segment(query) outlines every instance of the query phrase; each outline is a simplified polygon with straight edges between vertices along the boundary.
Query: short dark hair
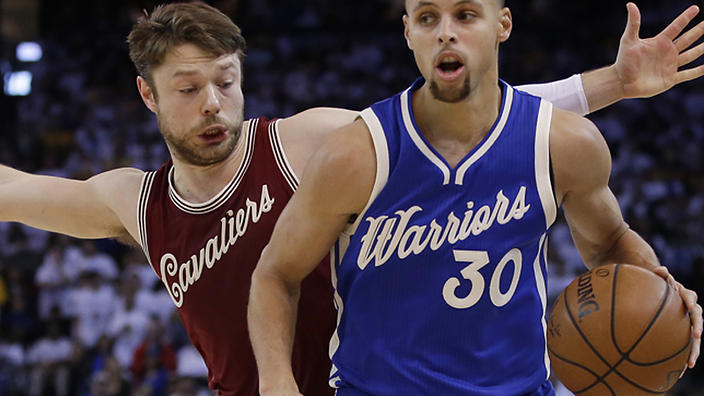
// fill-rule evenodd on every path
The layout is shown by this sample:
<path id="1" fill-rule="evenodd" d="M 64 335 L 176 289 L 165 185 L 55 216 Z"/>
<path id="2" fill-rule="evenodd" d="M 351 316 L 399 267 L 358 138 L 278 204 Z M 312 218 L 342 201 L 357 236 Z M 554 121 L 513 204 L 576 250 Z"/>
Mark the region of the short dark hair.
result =
<path id="1" fill-rule="evenodd" d="M 201 2 L 173 3 L 156 6 L 151 14 L 147 13 L 136 22 L 128 36 L 127 41 L 129 45 L 129 55 L 139 75 L 146 79 L 149 84 L 153 86 L 151 70 L 160 65 L 169 51 L 177 46 L 188 43 L 194 44 L 203 50 L 216 56 L 235 53 L 243 60 L 246 47 L 246 42 L 239 27 L 228 17 L 215 8 Z"/>

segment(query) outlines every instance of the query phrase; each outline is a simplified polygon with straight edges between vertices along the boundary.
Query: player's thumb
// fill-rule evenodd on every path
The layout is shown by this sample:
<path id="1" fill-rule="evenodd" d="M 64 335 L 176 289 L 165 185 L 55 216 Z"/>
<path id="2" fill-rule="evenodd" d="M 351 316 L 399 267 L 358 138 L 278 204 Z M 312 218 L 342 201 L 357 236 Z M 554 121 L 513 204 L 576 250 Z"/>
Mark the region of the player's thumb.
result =
<path id="1" fill-rule="evenodd" d="M 630 2 L 626 4 L 627 8 L 628 16 L 626 28 L 623 35 L 622 40 L 635 40 L 639 39 L 639 33 L 641 22 L 641 17 L 640 12 L 637 6 L 634 3 Z"/>

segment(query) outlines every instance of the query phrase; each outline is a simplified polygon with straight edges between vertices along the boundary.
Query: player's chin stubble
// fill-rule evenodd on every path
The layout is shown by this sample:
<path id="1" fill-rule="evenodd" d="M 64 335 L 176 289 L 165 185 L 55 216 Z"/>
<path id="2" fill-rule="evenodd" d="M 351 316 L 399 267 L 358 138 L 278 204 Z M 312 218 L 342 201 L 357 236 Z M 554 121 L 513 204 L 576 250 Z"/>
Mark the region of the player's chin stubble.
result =
<path id="1" fill-rule="evenodd" d="M 466 99 L 469 95 L 471 90 L 470 87 L 470 80 L 468 76 L 464 80 L 463 86 L 458 90 L 452 89 L 445 90 L 441 90 L 436 81 L 431 79 L 430 84 L 430 91 L 434 98 L 435 99 L 443 102 L 450 103 L 457 103 L 462 101 Z"/>
<path id="2" fill-rule="evenodd" d="M 194 136 L 197 132 L 210 125 L 218 123 L 225 126 L 229 133 L 226 140 L 215 146 L 203 147 L 198 147 L 192 144 L 185 138 L 177 138 L 169 126 L 162 119 L 162 117 L 157 117 L 158 125 L 166 143 L 173 155 L 179 159 L 191 165 L 200 166 L 207 166 L 219 163 L 227 159 L 234 150 L 241 136 L 242 128 L 242 122 L 236 123 L 225 122 L 224 120 L 216 116 L 206 118 L 202 124 L 191 130 L 186 136 Z"/>

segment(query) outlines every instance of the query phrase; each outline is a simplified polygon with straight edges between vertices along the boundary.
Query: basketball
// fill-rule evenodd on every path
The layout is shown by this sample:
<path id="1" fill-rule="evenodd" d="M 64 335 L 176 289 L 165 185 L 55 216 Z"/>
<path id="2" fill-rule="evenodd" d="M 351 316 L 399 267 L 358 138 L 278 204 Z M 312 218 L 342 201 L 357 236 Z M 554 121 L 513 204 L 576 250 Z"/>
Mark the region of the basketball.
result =
<path id="1" fill-rule="evenodd" d="M 687 362 L 692 344 L 688 312 L 679 294 L 661 277 L 649 270 L 627 264 L 613 264 L 599 267 L 584 273 L 569 284 L 558 298 L 550 315 L 547 330 L 548 350 L 554 372 L 566 387 L 579 396 L 628 395 L 651 395 L 665 392 L 676 383 Z"/>

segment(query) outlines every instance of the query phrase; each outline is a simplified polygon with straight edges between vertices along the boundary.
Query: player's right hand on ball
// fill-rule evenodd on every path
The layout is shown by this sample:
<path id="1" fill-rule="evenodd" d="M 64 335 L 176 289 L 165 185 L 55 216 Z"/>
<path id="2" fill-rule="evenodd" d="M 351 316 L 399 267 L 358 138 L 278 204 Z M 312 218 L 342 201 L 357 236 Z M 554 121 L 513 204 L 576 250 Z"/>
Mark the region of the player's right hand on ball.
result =
<path id="1" fill-rule="evenodd" d="M 674 289 L 678 291 L 688 311 L 692 325 L 693 344 L 688 362 L 688 367 L 693 369 L 700 354 L 701 340 L 704 320 L 702 315 L 702 306 L 697 303 L 697 294 L 692 290 L 686 288 L 680 283 L 676 281 L 665 266 L 661 266 L 653 270 L 654 272 L 665 279 Z M 683 375 L 687 367 L 686 366 L 680 377 Z"/>

